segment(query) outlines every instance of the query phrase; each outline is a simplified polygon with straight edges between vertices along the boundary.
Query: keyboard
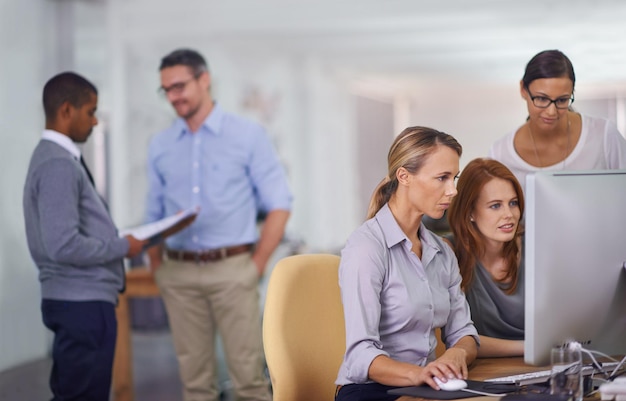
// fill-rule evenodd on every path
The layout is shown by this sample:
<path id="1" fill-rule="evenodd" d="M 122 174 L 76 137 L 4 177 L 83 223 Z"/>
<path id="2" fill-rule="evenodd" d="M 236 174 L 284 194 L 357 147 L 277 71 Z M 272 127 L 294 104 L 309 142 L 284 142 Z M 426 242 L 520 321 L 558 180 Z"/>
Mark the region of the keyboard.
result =
<path id="1" fill-rule="evenodd" d="M 513 384 L 521 385 L 519 386 L 534 384 L 547 382 L 550 378 L 551 374 L 551 370 L 541 370 L 532 372 L 499 377 L 483 380 L 487 382 Z M 611 372 L 618 364 L 618 362 L 606 362 L 601 364 L 602 370 L 597 369 L 591 365 L 587 365 L 583 366 L 582 371 L 583 376 L 588 376 L 595 373 Z"/>

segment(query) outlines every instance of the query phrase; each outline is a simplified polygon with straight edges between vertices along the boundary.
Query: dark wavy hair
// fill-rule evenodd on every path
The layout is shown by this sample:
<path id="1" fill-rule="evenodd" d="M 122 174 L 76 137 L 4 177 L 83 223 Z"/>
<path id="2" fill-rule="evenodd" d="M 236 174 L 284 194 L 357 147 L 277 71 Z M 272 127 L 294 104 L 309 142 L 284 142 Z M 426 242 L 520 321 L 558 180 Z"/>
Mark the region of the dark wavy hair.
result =
<path id="1" fill-rule="evenodd" d="M 495 160 L 487 158 L 477 158 L 468 163 L 461 173 L 457 185 L 457 194 L 452 201 L 447 216 L 454 239 L 453 247 L 457 257 L 462 278 L 462 289 L 467 288 L 473 280 L 475 266 L 479 258 L 485 251 L 485 242 L 484 237 L 470 218 L 483 187 L 494 178 L 504 179 L 512 184 L 517 196 L 521 217 L 524 212 L 524 200 L 522 188 L 514 174 L 503 164 Z M 521 251 L 517 240 L 523 233 L 522 225 L 518 224 L 514 239 L 504 245 L 503 254 L 508 266 L 508 273 L 501 281 L 511 280 L 511 285 L 505 292 L 510 295 L 515 292 L 518 283 L 519 257 Z"/>
<path id="2" fill-rule="evenodd" d="M 567 56 L 559 50 L 545 50 L 535 55 L 527 64 L 524 75 L 522 79 L 525 88 L 527 88 L 534 80 L 546 78 L 555 78 L 568 77 L 572 82 L 574 88 L 575 85 L 575 75 L 573 65 Z"/>

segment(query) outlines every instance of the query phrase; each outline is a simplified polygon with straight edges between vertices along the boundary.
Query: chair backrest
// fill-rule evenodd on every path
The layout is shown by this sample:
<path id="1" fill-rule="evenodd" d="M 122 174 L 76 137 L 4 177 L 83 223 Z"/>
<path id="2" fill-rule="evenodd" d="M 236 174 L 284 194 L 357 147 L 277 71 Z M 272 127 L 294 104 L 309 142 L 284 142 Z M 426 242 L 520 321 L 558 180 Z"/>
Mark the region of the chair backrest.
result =
<path id="1" fill-rule="evenodd" d="M 263 338 L 265 355 L 273 388 L 273 401 L 333 401 L 335 393 L 335 381 L 345 350 L 345 330 L 343 310 L 338 281 L 339 256 L 327 254 L 304 254 L 286 257 L 280 260 L 273 269 L 268 285 L 263 318 Z"/>
<path id="2" fill-rule="evenodd" d="M 436 327 L 435 331 L 435 335 L 437 340 L 437 345 L 435 350 L 435 354 L 436 358 L 437 358 L 441 357 L 446 350 L 446 347 L 444 342 L 443 342 L 441 329 Z"/>

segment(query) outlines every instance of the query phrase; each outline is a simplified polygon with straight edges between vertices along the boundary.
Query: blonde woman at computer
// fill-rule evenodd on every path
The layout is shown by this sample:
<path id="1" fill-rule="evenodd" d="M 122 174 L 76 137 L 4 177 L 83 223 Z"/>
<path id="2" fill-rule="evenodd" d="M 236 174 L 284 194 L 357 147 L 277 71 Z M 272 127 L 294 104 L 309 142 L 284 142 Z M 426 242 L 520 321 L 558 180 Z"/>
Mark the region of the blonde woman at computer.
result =
<path id="1" fill-rule="evenodd" d="M 617 129 L 616 125 L 609 120 L 582 115 L 573 110 L 575 78 L 574 70 L 571 62 L 566 55 L 557 50 L 545 50 L 534 56 L 527 64 L 524 75 L 520 83 L 520 93 L 527 105 L 528 115 L 526 122 L 517 129 L 494 143 L 490 148 L 489 156 L 503 163 L 512 170 L 524 188 L 526 175 L 542 170 L 579 170 L 622 169 L 626 168 L 626 140 Z"/>
<path id="2" fill-rule="evenodd" d="M 479 158 L 471 161 L 463 170 L 457 184 L 458 193 L 448 211 L 448 219 L 452 233 L 449 239 L 458 259 L 462 279 L 462 287 L 469 303 L 473 322 L 480 335 L 479 357 L 523 356 L 524 322 L 524 264 L 522 248 L 520 219 L 524 210 L 523 192 L 517 179 L 507 167 L 493 159 Z"/>
<path id="3" fill-rule="evenodd" d="M 459 160 L 462 150 L 458 142 L 450 135 L 426 127 L 409 127 L 395 139 L 388 153 L 388 174 L 374 192 L 368 213 L 368 220 L 350 236 L 341 254 L 339 276 L 346 328 L 346 351 L 336 382 L 338 386 L 336 401 L 394 400 L 400 397 L 387 394 L 387 390 L 396 387 L 427 384 L 436 389 L 440 389 L 433 377 L 446 381 L 453 378 L 462 379 L 467 378 L 468 366 L 476 357 L 478 336 L 470 318 L 470 310 L 461 289 L 461 279 L 456 258 L 448 245 L 424 226 L 421 219 L 426 215 L 436 219 L 441 218 L 456 194 L 455 179 L 459 171 Z M 448 349 L 437 359 L 435 353 L 436 344 L 435 329 L 440 327 Z"/>

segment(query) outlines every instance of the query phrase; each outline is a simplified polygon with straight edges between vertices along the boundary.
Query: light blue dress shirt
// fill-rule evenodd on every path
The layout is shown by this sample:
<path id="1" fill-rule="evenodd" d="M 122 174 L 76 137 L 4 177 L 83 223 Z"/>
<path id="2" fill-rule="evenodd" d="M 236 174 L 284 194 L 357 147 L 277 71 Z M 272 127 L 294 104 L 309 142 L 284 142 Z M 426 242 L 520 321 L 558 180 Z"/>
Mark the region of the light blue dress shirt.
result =
<path id="1" fill-rule="evenodd" d="M 280 209 L 291 210 L 292 197 L 283 168 L 268 136 L 260 125 L 226 112 L 216 103 L 210 114 L 196 133 L 192 133 L 182 118 L 177 119 L 169 129 L 159 133 L 151 140 L 148 157 L 148 173 L 149 187 L 147 203 L 147 222 L 152 222 L 187 208 L 198 207 L 201 211 L 192 225 L 167 239 L 167 246 L 172 249 L 191 250 L 203 250 L 256 242 L 258 238 L 256 219 L 258 210 L 269 211 Z"/>
<path id="2" fill-rule="evenodd" d="M 460 288 L 461 278 L 456 257 L 450 247 L 421 224 L 419 235 L 422 245 L 422 257 L 421 261 L 411 250 L 412 244 L 403 232 L 386 203 L 374 218 L 367 221 L 351 235 L 342 251 L 339 276 L 346 327 L 346 352 L 335 384 L 365 383 L 369 381 L 368 374 L 369 366 L 378 355 L 385 355 L 395 360 L 422 366 L 435 359 L 436 338 L 433 330 L 441 326 L 446 345 L 451 346 L 465 336 L 473 336 L 478 344 L 478 335 L 470 317 L 470 311 L 464 295 Z"/>

